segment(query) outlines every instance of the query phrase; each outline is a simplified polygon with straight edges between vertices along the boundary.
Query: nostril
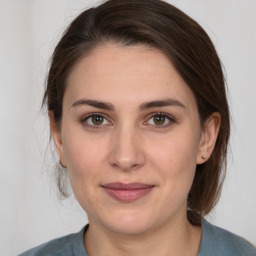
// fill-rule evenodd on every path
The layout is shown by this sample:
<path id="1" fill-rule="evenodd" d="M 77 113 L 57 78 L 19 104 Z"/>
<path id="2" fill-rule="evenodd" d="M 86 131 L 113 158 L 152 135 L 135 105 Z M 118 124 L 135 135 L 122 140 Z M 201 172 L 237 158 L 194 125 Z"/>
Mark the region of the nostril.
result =
<path id="1" fill-rule="evenodd" d="M 110 163 L 114 168 L 126 171 L 138 169 L 144 165 L 145 161 L 144 159 L 145 159 L 142 155 L 136 154 L 136 156 L 128 158 L 123 158 L 119 157 L 119 158 L 116 156 L 112 156 L 110 160 Z"/>

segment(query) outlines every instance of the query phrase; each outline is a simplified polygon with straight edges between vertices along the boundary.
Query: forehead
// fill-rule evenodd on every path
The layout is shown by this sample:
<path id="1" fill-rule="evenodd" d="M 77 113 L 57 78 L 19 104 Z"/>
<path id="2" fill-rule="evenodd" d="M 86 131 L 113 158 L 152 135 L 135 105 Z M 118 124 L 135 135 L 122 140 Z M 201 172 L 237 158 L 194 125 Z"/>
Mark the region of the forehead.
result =
<path id="1" fill-rule="evenodd" d="M 125 100 L 135 102 L 136 99 L 138 102 L 154 100 L 157 98 L 162 98 L 171 97 L 189 104 L 195 101 L 193 94 L 176 70 L 168 58 L 159 50 L 142 45 L 130 46 L 128 47 L 110 43 L 96 48 L 88 55 L 82 58 L 74 67 L 67 81 L 67 87 L 64 99 L 70 104 L 74 101 L 80 98 L 96 98 L 100 100 L 116 103 L 124 103 Z"/>

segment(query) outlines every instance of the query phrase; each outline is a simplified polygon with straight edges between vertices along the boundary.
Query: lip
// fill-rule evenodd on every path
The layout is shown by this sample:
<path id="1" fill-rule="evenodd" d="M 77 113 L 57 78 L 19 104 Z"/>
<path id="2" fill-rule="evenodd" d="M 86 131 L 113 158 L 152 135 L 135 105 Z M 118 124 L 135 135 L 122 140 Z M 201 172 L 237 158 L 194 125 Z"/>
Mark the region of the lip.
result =
<path id="1" fill-rule="evenodd" d="M 131 202 L 137 200 L 151 192 L 155 185 L 140 183 L 124 183 L 116 182 L 114 183 L 110 183 L 102 185 L 102 187 L 109 196 L 119 201 L 124 202 Z"/>

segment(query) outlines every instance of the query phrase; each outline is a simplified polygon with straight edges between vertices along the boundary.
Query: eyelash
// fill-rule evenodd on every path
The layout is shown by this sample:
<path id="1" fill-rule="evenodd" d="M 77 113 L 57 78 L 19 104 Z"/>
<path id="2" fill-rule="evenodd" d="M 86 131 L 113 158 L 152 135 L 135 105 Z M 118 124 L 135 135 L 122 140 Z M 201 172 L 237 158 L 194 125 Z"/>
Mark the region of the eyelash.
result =
<path id="1" fill-rule="evenodd" d="M 108 123 L 111 123 L 111 122 L 107 120 L 110 119 L 101 113 L 92 113 L 90 114 L 89 114 L 85 116 L 81 119 L 81 123 L 91 128 L 96 129 L 102 129 L 106 124 L 102 124 L 98 125 L 88 123 L 88 121 L 90 118 L 97 117 L 103 118 L 103 119 L 108 121 Z M 110 124 L 107 124 L 107 126 L 108 125 Z"/>
<path id="2" fill-rule="evenodd" d="M 153 128 L 159 129 L 163 129 L 168 127 L 172 125 L 172 124 L 176 122 L 175 118 L 174 118 L 171 116 L 167 114 L 160 112 L 156 112 L 158 113 L 153 113 L 151 114 L 149 119 L 147 119 L 147 123 L 150 119 L 157 117 L 163 117 L 168 120 L 168 123 L 166 124 L 159 124 L 161 125 L 153 124 L 146 124 L 152 126 L 153 126 Z"/>
<path id="3" fill-rule="evenodd" d="M 142 124 L 150 126 L 157 129 L 162 129 L 166 128 L 170 126 L 174 123 L 176 122 L 175 118 L 167 114 L 160 112 L 156 112 L 158 113 L 153 113 L 148 116 L 150 117 L 146 119 L 148 120 Z M 91 128 L 96 129 L 100 129 L 104 128 L 105 125 L 109 126 L 113 123 L 108 120 L 110 118 L 100 113 L 91 113 L 85 116 L 81 119 L 81 123 Z M 150 119 L 154 118 L 157 117 L 161 117 L 165 118 L 165 122 L 164 120 L 165 123 L 167 118 L 168 122 L 167 124 L 158 124 L 160 125 L 154 124 L 146 124 L 148 123 Z M 104 119 L 103 121 L 104 123 L 104 120 L 107 120 L 108 124 L 98 124 L 100 125 L 91 124 L 87 121 L 91 118 L 93 118 L 94 117 L 99 117 Z"/>

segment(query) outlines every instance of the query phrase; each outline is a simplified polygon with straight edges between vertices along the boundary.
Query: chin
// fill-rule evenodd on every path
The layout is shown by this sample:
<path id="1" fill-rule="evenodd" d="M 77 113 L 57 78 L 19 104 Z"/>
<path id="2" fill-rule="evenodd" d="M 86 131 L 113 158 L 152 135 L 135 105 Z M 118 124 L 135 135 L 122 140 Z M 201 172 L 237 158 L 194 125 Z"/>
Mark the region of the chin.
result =
<path id="1" fill-rule="evenodd" d="M 104 221 L 104 223 L 105 227 L 113 232 L 120 234 L 127 235 L 137 235 L 142 234 L 148 231 L 154 226 L 152 217 L 148 216 L 146 216 L 145 212 L 144 214 L 136 212 L 129 215 L 126 211 L 126 213 L 120 214 L 113 214 L 108 221 Z"/>
<path id="2" fill-rule="evenodd" d="M 149 231 L 151 226 L 150 225 L 145 223 L 132 222 L 128 222 L 122 223 L 124 222 L 119 222 L 115 224 L 113 224 L 108 228 L 113 232 L 117 233 L 121 235 L 139 235 Z"/>

